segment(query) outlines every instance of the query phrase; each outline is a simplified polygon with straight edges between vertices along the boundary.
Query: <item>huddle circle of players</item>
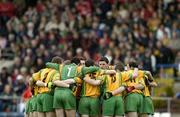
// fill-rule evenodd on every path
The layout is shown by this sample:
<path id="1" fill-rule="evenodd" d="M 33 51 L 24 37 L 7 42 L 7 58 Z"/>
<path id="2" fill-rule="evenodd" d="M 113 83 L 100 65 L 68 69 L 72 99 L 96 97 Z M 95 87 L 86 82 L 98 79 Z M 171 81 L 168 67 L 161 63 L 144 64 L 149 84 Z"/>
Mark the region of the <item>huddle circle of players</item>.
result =
<path id="1" fill-rule="evenodd" d="M 75 117 L 77 113 L 81 116 L 84 117 L 112 116 L 121 117 L 125 116 L 130 117 L 147 117 L 154 114 L 154 109 L 152 101 L 150 96 L 150 92 L 151 88 L 157 86 L 157 85 L 149 71 L 141 70 L 138 69 L 138 66 L 134 60 L 130 61 L 125 70 L 124 71 L 125 66 L 120 62 L 113 66 L 110 66 L 107 57 L 102 57 L 99 61 L 97 66 L 95 65 L 93 60 L 86 60 L 76 57 L 72 58 L 72 60 L 67 60 L 63 62 L 61 58 L 56 56 L 52 60 L 51 62 L 46 63 L 46 68 L 42 69 L 36 73 L 32 74 L 32 77 L 29 82 L 33 96 L 26 102 L 26 116 L 29 117 Z"/>

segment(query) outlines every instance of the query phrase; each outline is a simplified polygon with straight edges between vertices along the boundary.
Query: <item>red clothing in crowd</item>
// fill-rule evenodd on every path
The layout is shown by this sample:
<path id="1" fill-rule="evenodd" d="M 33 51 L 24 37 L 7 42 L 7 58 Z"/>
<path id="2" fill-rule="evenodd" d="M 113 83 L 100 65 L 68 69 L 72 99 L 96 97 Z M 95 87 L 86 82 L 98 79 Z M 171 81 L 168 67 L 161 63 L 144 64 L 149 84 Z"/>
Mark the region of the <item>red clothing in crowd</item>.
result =
<path id="1" fill-rule="evenodd" d="M 90 15 L 92 12 L 92 8 L 90 2 L 86 1 L 81 1 L 83 2 L 78 2 L 77 6 L 76 7 L 77 11 L 82 15 L 85 16 L 86 15 Z"/>
<path id="2" fill-rule="evenodd" d="M 11 2 L 6 2 L 4 3 L 0 3 L 0 16 L 6 16 L 11 17 L 15 15 L 15 5 Z"/>

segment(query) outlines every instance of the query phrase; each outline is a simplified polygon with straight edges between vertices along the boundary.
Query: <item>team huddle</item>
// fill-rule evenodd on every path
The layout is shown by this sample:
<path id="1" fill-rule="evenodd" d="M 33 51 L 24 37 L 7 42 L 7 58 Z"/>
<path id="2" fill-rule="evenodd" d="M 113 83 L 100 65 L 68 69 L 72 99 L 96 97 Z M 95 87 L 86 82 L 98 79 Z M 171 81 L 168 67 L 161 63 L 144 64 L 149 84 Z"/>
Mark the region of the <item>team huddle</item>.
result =
<path id="1" fill-rule="evenodd" d="M 32 90 L 33 96 L 27 101 L 26 106 L 26 116 L 29 117 L 75 117 L 77 114 L 83 117 L 88 117 L 111 116 L 122 117 L 126 115 L 128 117 L 139 117 L 137 116 L 146 117 L 154 114 L 154 109 L 152 101 L 150 96 L 151 88 L 157 86 L 157 85 L 149 71 L 139 69 L 137 64 L 134 60 L 130 61 L 128 65 L 125 66 L 120 62 L 114 65 L 109 65 L 109 61 L 106 57 L 102 57 L 98 62 L 96 66 L 93 60 L 85 60 L 81 58 L 75 57 L 70 60 L 62 61 L 61 57 L 54 57 L 51 62 L 46 63 L 46 67 L 37 72 L 33 74 L 29 84 Z"/>

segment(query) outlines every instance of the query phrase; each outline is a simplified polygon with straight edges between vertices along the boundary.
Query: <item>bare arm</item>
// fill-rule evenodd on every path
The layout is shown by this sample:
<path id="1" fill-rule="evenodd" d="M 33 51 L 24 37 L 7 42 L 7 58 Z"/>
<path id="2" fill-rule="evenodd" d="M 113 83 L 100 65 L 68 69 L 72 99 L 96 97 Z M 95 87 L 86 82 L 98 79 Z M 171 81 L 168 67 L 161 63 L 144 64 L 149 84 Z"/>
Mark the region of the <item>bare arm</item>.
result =
<path id="1" fill-rule="evenodd" d="M 104 73 L 106 75 L 112 74 L 116 74 L 116 71 L 114 70 L 105 70 Z"/>
<path id="2" fill-rule="evenodd" d="M 101 84 L 101 80 L 90 79 L 90 78 L 85 77 L 84 80 L 85 82 L 95 86 L 97 86 Z"/>
<path id="3" fill-rule="evenodd" d="M 32 87 L 34 85 L 32 77 L 29 79 L 29 85 Z"/>
<path id="4" fill-rule="evenodd" d="M 63 80 L 63 82 L 67 84 L 71 84 L 75 83 L 75 80 L 73 79 L 66 79 L 68 80 Z"/>
<path id="5" fill-rule="evenodd" d="M 69 86 L 70 85 L 64 82 L 59 80 L 55 80 L 54 82 L 53 80 L 53 84 L 60 87 L 64 87 L 68 88 Z"/>
<path id="6" fill-rule="evenodd" d="M 125 87 L 124 86 L 120 86 L 120 87 L 113 91 L 112 90 L 112 95 L 116 95 L 124 91 L 125 89 Z"/>
<path id="7" fill-rule="evenodd" d="M 152 87 L 157 87 L 158 86 L 156 82 L 151 82 L 148 84 Z"/>
<path id="8" fill-rule="evenodd" d="M 135 89 L 141 90 L 144 89 L 144 85 L 143 85 L 139 83 L 140 84 L 136 84 L 134 85 Z"/>
<path id="9" fill-rule="evenodd" d="M 38 80 L 36 83 L 36 85 L 42 87 L 47 86 L 47 83 L 41 82 L 43 81 Z"/>
<path id="10" fill-rule="evenodd" d="M 134 71 L 132 75 L 133 79 L 135 79 L 138 75 L 138 68 L 134 68 Z"/>
<path id="11" fill-rule="evenodd" d="M 148 80 L 151 82 L 155 80 L 154 79 L 152 75 L 149 71 L 146 71 L 146 75 L 148 76 Z"/>

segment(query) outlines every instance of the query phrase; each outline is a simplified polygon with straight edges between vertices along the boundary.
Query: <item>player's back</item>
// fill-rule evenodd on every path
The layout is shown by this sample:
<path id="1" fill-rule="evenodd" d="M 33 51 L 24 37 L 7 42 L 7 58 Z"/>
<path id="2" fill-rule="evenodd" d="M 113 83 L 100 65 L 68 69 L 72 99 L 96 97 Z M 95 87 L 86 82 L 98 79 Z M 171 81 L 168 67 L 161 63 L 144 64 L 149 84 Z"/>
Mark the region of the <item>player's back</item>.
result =
<path id="1" fill-rule="evenodd" d="M 65 80 L 70 78 L 74 78 L 77 74 L 77 70 L 78 66 L 77 65 L 72 63 L 73 64 L 65 65 L 63 66 L 61 74 L 61 80 Z"/>

